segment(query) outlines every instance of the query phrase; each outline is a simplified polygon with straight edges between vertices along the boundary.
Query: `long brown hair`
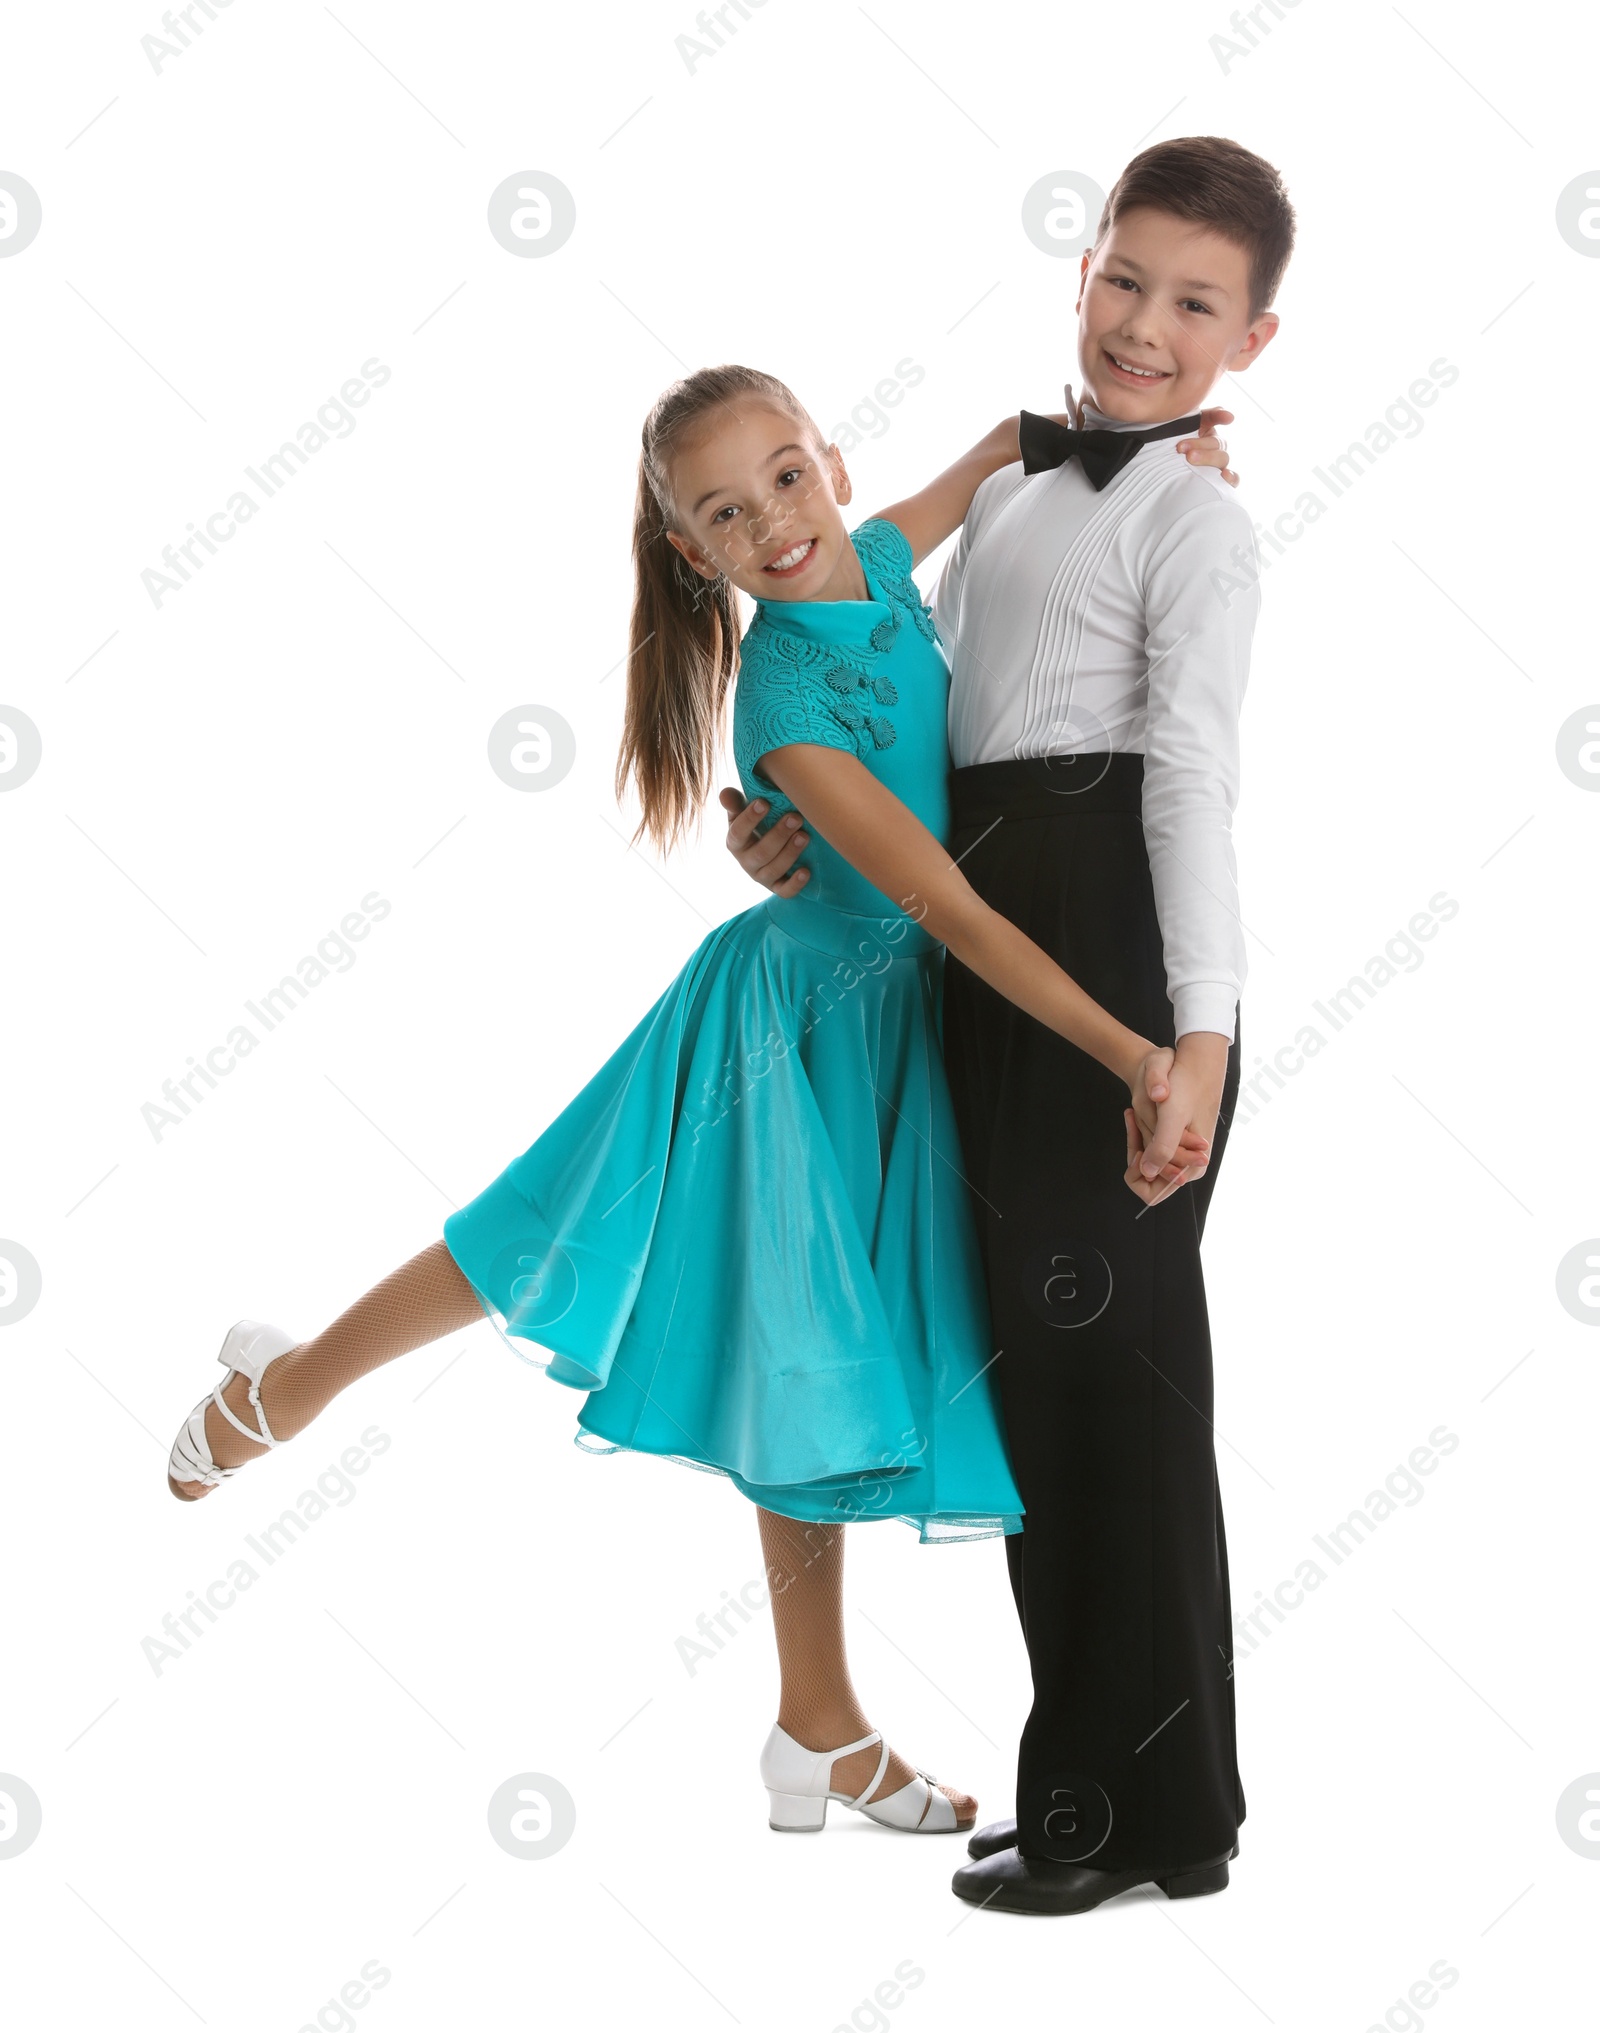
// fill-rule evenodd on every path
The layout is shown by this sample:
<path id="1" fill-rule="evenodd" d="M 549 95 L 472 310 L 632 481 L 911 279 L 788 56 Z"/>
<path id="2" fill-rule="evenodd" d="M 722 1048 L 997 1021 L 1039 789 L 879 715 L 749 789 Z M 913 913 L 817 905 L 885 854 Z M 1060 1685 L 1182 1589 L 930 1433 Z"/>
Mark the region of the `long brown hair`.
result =
<path id="1" fill-rule="evenodd" d="M 700 370 L 670 386 L 657 400 L 643 426 L 633 536 L 635 589 L 630 624 L 625 723 L 616 772 L 616 793 L 620 801 L 632 778 L 643 810 L 637 830 L 665 850 L 685 834 L 709 794 L 719 751 L 728 689 L 737 669 L 740 626 L 734 587 L 724 575 L 707 581 L 667 540 L 677 517 L 669 479 L 672 459 L 691 429 L 719 406 L 736 415 L 740 398 L 775 408 L 800 424 L 821 444 L 817 427 L 789 389 L 771 375 L 736 364 Z"/>

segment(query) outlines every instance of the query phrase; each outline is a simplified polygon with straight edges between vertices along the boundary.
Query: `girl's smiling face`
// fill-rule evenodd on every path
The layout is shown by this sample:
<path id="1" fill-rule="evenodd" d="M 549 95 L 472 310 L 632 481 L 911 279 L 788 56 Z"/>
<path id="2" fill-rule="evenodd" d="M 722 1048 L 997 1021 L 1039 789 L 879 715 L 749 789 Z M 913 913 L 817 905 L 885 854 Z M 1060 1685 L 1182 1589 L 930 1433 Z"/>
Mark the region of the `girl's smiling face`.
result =
<path id="1" fill-rule="evenodd" d="M 669 466 L 677 526 L 667 532 L 669 541 L 698 573 L 710 579 L 722 574 L 749 597 L 766 601 L 864 599 L 867 586 L 839 509 L 851 500 L 852 487 L 837 447 L 819 447 L 804 424 L 772 407 L 752 403 L 718 410 L 673 453 Z"/>
<path id="2" fill-rule="evenodd" d="M 1250 257 L 1247 250 L 1213 231 L 1144 205 L 1124 213 L 1082 261 L 1079 311 L 1079 365 L 1085 392 L 1102 413 L 1121 422 L 1153 425 L 1199 410 L 1222 373 L 1245 370 L 1275 333 L 1279 320 L 1271 311 L 1250 317 Z"/>

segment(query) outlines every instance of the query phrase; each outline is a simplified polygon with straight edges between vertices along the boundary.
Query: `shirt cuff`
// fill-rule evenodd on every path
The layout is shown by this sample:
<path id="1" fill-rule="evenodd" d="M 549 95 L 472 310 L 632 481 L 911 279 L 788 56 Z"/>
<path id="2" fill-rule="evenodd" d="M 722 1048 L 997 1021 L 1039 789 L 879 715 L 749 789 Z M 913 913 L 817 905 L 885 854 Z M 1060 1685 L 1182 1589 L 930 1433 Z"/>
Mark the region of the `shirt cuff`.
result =
<path id="1" fill-rule="evenodd" d="M 1201 982 L 1180 988 L 1173 998 L 1176 1037 L 1180 1038 L 1188 1032 L 1205 1031 L 1219 1033 L 1232 1042 L 1236 1036 L 1237 992 L 1227 983 Z"/>

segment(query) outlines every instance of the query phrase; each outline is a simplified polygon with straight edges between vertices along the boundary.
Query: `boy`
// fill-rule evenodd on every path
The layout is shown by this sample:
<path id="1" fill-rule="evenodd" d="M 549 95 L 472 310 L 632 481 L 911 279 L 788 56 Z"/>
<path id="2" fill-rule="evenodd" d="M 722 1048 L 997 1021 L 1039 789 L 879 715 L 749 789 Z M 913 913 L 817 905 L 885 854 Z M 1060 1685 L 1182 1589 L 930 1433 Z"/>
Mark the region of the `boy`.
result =
<path id="1" fill-rule="evenodd" d="M 1254 556 L 1252 523 L 1219 476 L 1172 455 L 1221 373 L 1245 370 L 1277 331 L 1270 306 L 1293 246 L 1294 214 L 1275 169 L 1232 141 L 1194 136 L 1145 149 L 1116 180 L 1079 277 L 1080 431 L 1023 414 L 1023 457 L 980 485 L 934 598 L 951 661 L 952 853 L 983 900 L 1012 919 L 1121 1020 L 1177 1050 L 1161 1133 L 1146 1152 L 1111 1076 L 948 959 L 943 1038 L 989 1285 L 999 1394 L 1026 1520 L 1006 1548 L 1035 1690 L 1019 1753 L 1016 1820 L 979 1831 L 952 1888 L 965 1900 L 1012 1910 L 1074 1914 L 1145 1882 L 1179 1898 L 1224 1888 L 1245 1808 L 1236 1768 L 1227 1559 L 1211 1424 L 1213 1375 L 1199 1243 L 1240 1075 L 1235 1010 L 1246 967 L 1230 829 L 1238 782 L 1238 719 L 1258 601 L 1254 577 L 1240 592 L 1239 555 Z M 1183 1121 L 1213 1139 L 1210 1160 L 1147 1208 L 1125 1190 L 1124 1165 L 1156 1179 Z M 739 815 L 728 844 L 771 887 L 795 858 L 759 856 Z"/>

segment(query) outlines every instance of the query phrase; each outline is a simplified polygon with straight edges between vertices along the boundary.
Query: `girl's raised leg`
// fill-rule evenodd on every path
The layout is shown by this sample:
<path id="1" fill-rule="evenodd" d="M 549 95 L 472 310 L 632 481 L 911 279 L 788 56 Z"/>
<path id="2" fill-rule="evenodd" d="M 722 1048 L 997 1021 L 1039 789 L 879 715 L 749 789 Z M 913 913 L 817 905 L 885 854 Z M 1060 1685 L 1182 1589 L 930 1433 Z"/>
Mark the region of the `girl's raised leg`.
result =
<path id="1" fill-rule="evenodd" d="M 847 1658 L 843 1611 L 844 1527 L 798 1521 L 757 1507 L 780 1667 L 779 1727 L 816 1752 L 856 1741 L 873 1729 L 853 1686 Z M 834 1763 L 833 1785 L 854 1795 L 867 1785 L 876 1769 L 881 1748 L 877 1744 Z M 891 1753 L 883 1779 L 870 1797 L 877 1801 L 907 1786 L 915 1771 L 896 1751 Z M 938 1787 L 954 1804 L 959 1827 L 969 1828 L 976 1819 L 976 1800 L 951 1786 Z"/>
<path id="2" fill-rule="evenodd" d="M 335 1395 L 362 1376 L 394 1358 L 485 1317 L 483 1305 L 440 1238 L 382 1280 L 314 1338 L 273 1359 L 262 1376 L 260 1401 L 275 1440 L 286 1440 L 308 1425 Z M 205 1410 L 205 1431 L 212 1458 L 219 1467 L 235 1467 L 267 1451 L 265 1443 L 249 1439 L 221 1415 L 213 1401 Z M 223 1389 L 223 1399 L 246 1424 L 255 1425 L 245 1375 L 235 1374 Z M 169 1489 L 187 1501 L 206 1495 L 209 1485 L 199 1482 L 177 1483 L 169 1476 Z"/>

